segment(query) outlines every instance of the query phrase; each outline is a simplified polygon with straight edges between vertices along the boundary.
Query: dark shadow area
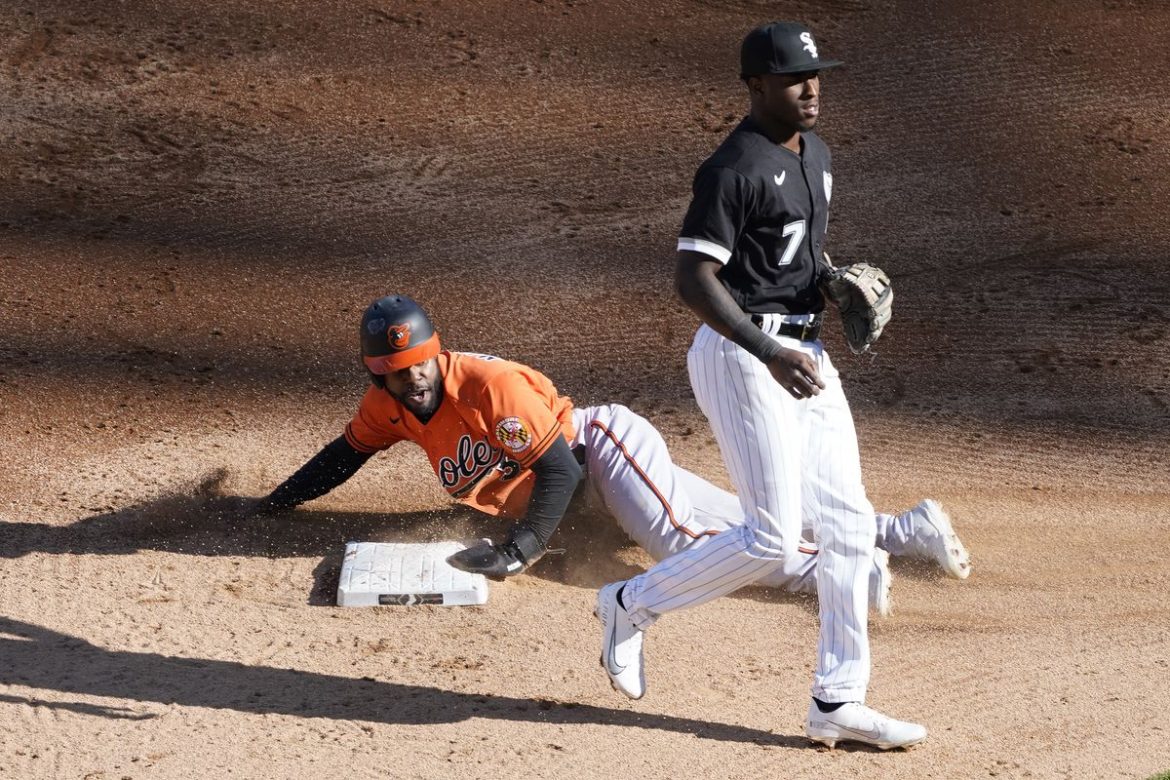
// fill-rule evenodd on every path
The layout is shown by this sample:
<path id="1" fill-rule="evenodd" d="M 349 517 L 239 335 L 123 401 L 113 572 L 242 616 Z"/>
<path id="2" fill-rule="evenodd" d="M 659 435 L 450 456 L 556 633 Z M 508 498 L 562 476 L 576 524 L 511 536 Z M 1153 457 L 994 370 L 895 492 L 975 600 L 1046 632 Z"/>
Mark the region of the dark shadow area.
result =
<path id="1" fill-rule="evenodd" d="M 387 542 L 423 542 L 480 538 L 504 538 L 511 521 L 491 517 L 459 505 L 425 512 L 392 513 L 299 509 L 268 516 L 252 516 L 247 511 L 254 498 L 221 494 L 219 490 L 227 472 L 212 473 L 192 488 L 119 510 L 93 515 L 66 526 L 0 521 L 0 558 L 15 558 L 34 553 L 86 555 L 129 555 L 145 549 L 192 556 L 293 557 L 321 558 L 307 602 L 323 606 L 336 604 L 336 591 L 345 544 L 350 541 Z M 524 575 L 590 589 L 639 574 L 644 568 L 623 559 L 622 551 L 636 547 L 609 515 L 575 500 L 552 539 L 550 551 Z M 768 603 L 798 603 L 815 612 L 816 599 L 771 588 L 747 587 L 733 595 Z"/>
<path id="2" fill-rule="evenodd" d="M 263 334 L 246 344 L 241 336 L 222 340 L 199 333 L 186 335 L 183 341 L 159 328 L 161 334 L 148 339 L 137 335 L 87 334 L 82 342 L 66 333 L 0 334 L 0 377 L 16 388 L 26 381 L 82 384 L 92 394 L 114 387 L 164 396 L 200 396 L 218 400 L 227 394 L 257 403 L 278 393 L 302 395 L 319 392 L 338 397 L 339 408 L 350 411 L 368 381 L 354 361 L 355 343 L 305 345 L 292 340 L 289 334 Z M 675 381 L 650 394 L 640 371 L 661 349 L 653 344 L 632 345 L 622 355 L 562 353 L 557 339 L 549 339 L 547 328 L 542 341 L 533 335 L 511 332 L 476 338 L 468 335 L 483 320 L 472 313 L 458 320 L 446 315 L 433 318 L 443 325 L 444 349 L 492 354 L 536 368 L 553 380 L 559 390 L 584 406 L 594 403 L 630 402 L 641 399 L 644 406 L 689 396 L 689 388 Z M 360 321 L 360 312 L 344 317 L 348 326 Z M 348 303 L 363 308 L 369 301 L 356 298 Z"/>
<path id="3" fill-rule="evenodd" d="M 403 514 L 301 510 L 260 517 L 247 514 L 252 498 L 215 494 L 223 475 L 216 473 L 188 491 L 173 493 L 148 502 L 83 518 L 68 526 L 53 526 L 34 523 L 0 523 L 0 557 L 18 557 L 31 553 L 117 555 L 149 550 L 197 556 L 314 557 L 341 551 L 345 542 L 356 539 L 374 541 L 427 541 L 437 538 L 452 538 L 443 528 L 464 528 L 468 514 L 457 509 Z"/>
<path id="4" fill-rule="evenodd" d="M 812 748 L 807 739 L 748 727 L 553 700 L 482 695 L 440 689 L 222 661 L 103 649 L 76 637 L 6 618 L 0 618 L 0 684 L 25 686 L 68 693 L 252 713 L 408 725 L 462 722 L 474 717 L 565 725 L 592 724 L 668 731 L 708 739 L 791 748 Z M 124 718 L 123 711 L 89 705 L 36 702 L 105 717 Z M 22 697 L 8 701 L 29 702 Z"/>
<path id="5" fill-rule="evenodd" d="M 984 373 L 973 373 L 963 388 L 957 379 L 932 374 L 937 365 L 915 358 L 909 367 L 878 373 L 838 344 L 832 356 L 845 374 L 845 389 L 859 422 L 872 413 L 869 403 L 884 417 L 895 415 L 927 425 L 953 416 L 972 426 L 986 424 L 1044 435 L 1058 425 L 1065 438 L 1123 437 L 1133 442 L 1161 444 L 1170 432 L 1170 399 L 1159 383 L 1168 363 L 1159 355 L 1125 366 L 1109 366 L 1101 355 L 1086 356 L 1067 348 L 1000 350 L 985 357 Z M 194 338 L 181 349 L 124 337 L 97 338 L 73 343 L 64 332 L 31 338 L 6 334 L 0 349 L 0 380 L 17 389 L 27 382 L 75 384 L 80 376 L 88 393 L 146 393 L 159 398 L 181 397 L 216 406 L 228 403 L 262 403 L 276 395 L 318 395 L 335 398 L 339 411 L 352 411 L 366 379 L 355 367 L 350 345 L 306 348 L 289 340 L 252 344 L 199 345 Z M 509 334 L 474 340 L 465 335 L 478 319 L 452 322 L 454 334 L 443 346 L 454 351 L 485 352 L 538 368 L 579 405 L 623 403 L 660 425 L 668 421 L 655 416 L 660 406 L 694 402 L 683 371 L 666 371 L 668 380 L 651 389 L 643 370 L 663 358 L 662 347 L 652 340 L 633 345 L 620 354 L 562 352 L 557 338 L 543 343 Z M 1118 315 L 1107 332 L 1109 339 L 1147 349 L 1162 343 L 1170 329 L 1170 313 L 1131 307 Z M 1099 392 L 1059 400 L 1059 416 L 1050 413 L 1057 386 L 1091 383 Z M 671 347 L 670 357 L 685 360 L 685 349 Z M 682 334 L 691 328 L 680 319 L 672 333 Z M 1018 322 L 1029 329 L 1039 321 L 1029 317 Z M 882 358 L 883 365 L 896 366 L 898 362 Z M 313 359 L 303 358 L 309 348 Z"/>
<path id="6" fill-rule="evenodd" d="M 32 707 L 46 707 L 86 715 L 126 720 L 149 720 L 158 716 L 150 713 L 136 713 L 126 708 L 90 704 L 78 702 L 54 702 L 27 697 L 0 694 L 0 703 L 22 704 Z"/>
<path id="7" fill-rule="evenodd" d="M 354 540 L 378 542 L 424 542 L 468 538 L 503 538 L 511 523 L 458 505 L 426 512 L 364 512 L 300 509 L 260 517 L 247 512 L 254 498 L 222 494 L 220 489 L 227 472 L 218 470 L 190 488 L 118 510 L 92 515 L 67 526 L 0 521 L 0 558 L 16 558 L 30 553 L 120 555 L 150 550 L 196 556 L 323 557 L 311 600 L 315 603 L 332 603 L 318 600 L 318 594 L 335 588 L 345 543 Z M 640 569 L 616 561 L 615 552 L 633 544 L 607 515 L 574 506 L 566 516 L 552 541 L 553 549 L 528 574 L 587 587 L 597 587 L 611 580 L 632 577 Z"/>

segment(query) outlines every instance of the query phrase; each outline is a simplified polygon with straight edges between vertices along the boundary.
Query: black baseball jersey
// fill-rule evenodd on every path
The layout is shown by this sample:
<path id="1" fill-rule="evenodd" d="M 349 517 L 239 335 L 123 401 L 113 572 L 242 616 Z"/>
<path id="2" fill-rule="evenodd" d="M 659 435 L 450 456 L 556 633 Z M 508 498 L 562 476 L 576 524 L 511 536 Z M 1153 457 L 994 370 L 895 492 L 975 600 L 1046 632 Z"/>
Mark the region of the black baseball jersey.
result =
<path id="1" fill-rule="evenodd" d="M 677 249 L 700 252 L 724 264 L 717 276 L 743 311 L 754 313 L 813 313 L 823 311 L 824 301 L 816 283 L 826 232 L 832 182 L 830 153 L 826 145 L 812 132 L 802 133 L 802 155 L 774 143 L 750 117 L 744 119 L 697 171 L 693 185 L 693 198 L 683 223 Z"/>

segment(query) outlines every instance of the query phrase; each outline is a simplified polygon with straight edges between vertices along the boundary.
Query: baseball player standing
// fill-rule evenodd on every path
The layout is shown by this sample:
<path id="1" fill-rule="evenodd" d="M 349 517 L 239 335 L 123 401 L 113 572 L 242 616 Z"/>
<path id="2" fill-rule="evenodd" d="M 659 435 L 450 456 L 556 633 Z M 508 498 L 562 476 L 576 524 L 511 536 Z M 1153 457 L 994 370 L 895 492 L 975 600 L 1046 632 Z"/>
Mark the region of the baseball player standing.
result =
<path id="1" fill-rule="evenodd" d="M 821 59 L 811 30 L 798 23 L 770 23 L 749 32 L 741 46 L 741 74 L 750 94 L 750 113 L 699 168 L 678 244 L 676 284 L 680 298 L 703 320 L 688 355 L 689 376 L 698 404 L 710 421 L 745 514 L 745 523 L 664 560 L 637 577 L 605 586 L 598 594 L 597 614 L 603 625 L 602 662 L 615 688 L 633 698 L 643 696 L 642 632 L 666 612 L 707 602 L 768 575 L 797 576 L 802 513 L 811 519 L 819 553 L 817 569 L 820 627 L 814 683 L 805 726 L 807 736 L 830 747 L 849 739 L 885 749 L 910 746 L 927 739 L 925 727 L 890 718 L 864 705 L 870 668 L 867 628 L 867 578 L 875 557 L 874 512 L 863 487 L 855 429 L 838 374 L 818 338 L 825 300 L 818 286 L 832 185 L 829 150 L 812 131 L 821 112 L 819 72 L 841 63 Z"/>

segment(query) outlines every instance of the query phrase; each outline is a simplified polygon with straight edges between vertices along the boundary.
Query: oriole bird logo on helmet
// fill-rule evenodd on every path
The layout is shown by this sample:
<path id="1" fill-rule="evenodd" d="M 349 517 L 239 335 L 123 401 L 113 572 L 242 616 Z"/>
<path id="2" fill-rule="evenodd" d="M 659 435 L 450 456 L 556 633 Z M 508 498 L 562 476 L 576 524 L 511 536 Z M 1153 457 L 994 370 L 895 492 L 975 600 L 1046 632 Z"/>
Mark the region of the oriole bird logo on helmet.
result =
<path id="1" fill-rule="evenodd" d="M 424 310 L 414 301 L 406 296 L 390 295 L 377 300 L 368 307 L 362 319 L 360 334 L 361 358 L 375 384 L 381 387 L 380 377 L 431 359 L 438 355 L 441 349 L 439 335 Z"/>
<path id="2" fill-rule="evenodd" d="M 389 328 L 387 334 L 390 345 L 397 350 L 401 350 L 409 346 L 412 328 L 410 322 L 399 325 L 394 325 Z"/>

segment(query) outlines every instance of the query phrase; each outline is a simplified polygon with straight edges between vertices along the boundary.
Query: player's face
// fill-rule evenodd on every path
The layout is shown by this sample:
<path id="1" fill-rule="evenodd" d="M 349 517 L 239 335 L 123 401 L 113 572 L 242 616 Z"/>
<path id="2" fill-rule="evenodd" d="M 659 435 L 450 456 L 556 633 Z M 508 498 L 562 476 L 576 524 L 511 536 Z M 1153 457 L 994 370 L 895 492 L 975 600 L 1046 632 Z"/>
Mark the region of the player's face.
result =
<path id="1" fill-rule="evenodd" d="M 785 127 L 789 127 L 804 131 L 811 130 L 815 125 L 819 116 L 819 97 L 820 91 L 819 72 L 814 71 L 798 74 L 771 74 L 755 77 L 749 80 L 749 88 L 763 113 L 769 120 Z"/>
<path id="2" fill-rule="evenodd" d="M 442 386 L 437 357 L 384 375 L 387 391 L 419 419 L 429 418 L 436 410 L 442 399 Z"/>

